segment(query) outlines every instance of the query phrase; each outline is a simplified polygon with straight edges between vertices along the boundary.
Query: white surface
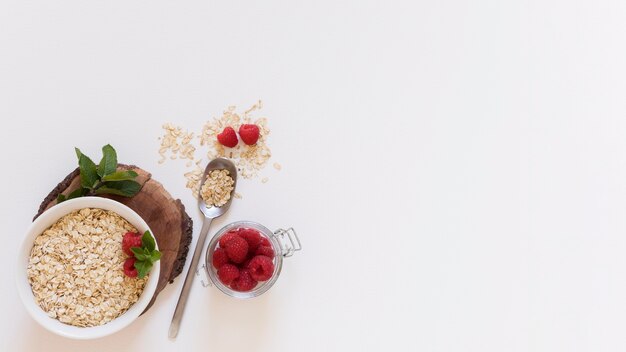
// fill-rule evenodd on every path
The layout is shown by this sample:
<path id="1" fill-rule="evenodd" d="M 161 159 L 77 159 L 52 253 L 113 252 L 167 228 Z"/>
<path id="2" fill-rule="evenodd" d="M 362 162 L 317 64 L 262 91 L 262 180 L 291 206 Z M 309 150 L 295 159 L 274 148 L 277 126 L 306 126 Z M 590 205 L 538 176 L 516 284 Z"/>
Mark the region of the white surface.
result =
<path id="1" fill-rule="evenodd" d="M 626 64 L 626 2 L 620 0 L 438 1 L 164 1 L 4 0 L 0 5 L 0 99 L 3 201 L 0 209 L 6 252 L 15 250 L 41 199 L 76 164 L 72 148 L 78 146 L 89 155 L 97 155 L 105 142 L 116 146 L 122 161 L 137 163 L 150 171 L 199 218 L 193 200 L 184 187 L 182 162 L 157 163 L 157 140 L 162 122 L 171 121 L 197 131 L 204 121 L 232 103 L 244 107 L 261 98 L 272 129 L 271 148 L 283 171 L 267 170 L 270 182 L 241 182 L 242 200 L 235 202 L 228 215 L 213 224 L 213 233 L 226 223 L 242 219 L 256 220 L 271 228 L 295 226 L 305 249 L 287 261 L 280 279 L 270 292 L 257 300 L 239 302 L 196 282 L 178 340 L 167 340 L 167 331 L 182 279 L 166 289 L 150 312 L 122 332 L 95 342 L 70 341 L 46 332 L 27 315 L 12 287 L 2 291 L 1 351 L 127 350 L 304 351 L 336 350 L 505 351 L 623 351 L 626 347 L 626 157 Z M 0 256 L 1 273 L 10 276 L 13 255 Z"/>
<path id="2" fill-rule="evenodd" d="M 68 200 L 46 211 L 31 224 L 25 234 L 16 257 L 16 269 L 13 274 L 16 278 L 17 288 L 23 304 L 32 317 L 46 329 L 61 336 L 78 339 L 94 339 L 113 334 L 126 327 L 139 317 L 153 297 L 158 283 L 160 268 L 160 262 L 156 262 L 151 269 L 149 277 L 144 289 L 138 300 L 123 314 L 107 324 L 87 328 L 77 327 L 62 323 L 56 319 L 51 319 L 48 315 L 36 302 L 26 273 L 32 249 L 36 238 L 44 231 L 64 216 L 74 211 L 89 207 L 109 210 L 118 214 L 129 222 L 142 234 L 146 231 L 152 232 L 146 222 L 134 211 L 121 203 L 108 199 L 97 197 L 82 197 L 75 199 Z"/>

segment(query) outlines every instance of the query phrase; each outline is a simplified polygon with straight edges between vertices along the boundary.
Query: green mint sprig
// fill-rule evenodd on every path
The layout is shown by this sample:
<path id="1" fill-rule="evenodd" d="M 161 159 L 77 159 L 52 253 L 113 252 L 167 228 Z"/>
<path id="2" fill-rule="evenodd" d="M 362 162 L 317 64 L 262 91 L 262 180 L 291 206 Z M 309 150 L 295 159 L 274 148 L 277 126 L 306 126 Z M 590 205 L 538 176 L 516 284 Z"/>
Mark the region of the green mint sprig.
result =
<path id="1" fill-rule="evenodd" d="M 98 165 L 97 165 L 77 148 L 75 150 L 78 160 L 80 175 L 81 187 L 67 195 L 59 194 L 57 198 L 57 204 L 66 200 L 88 195 L 109 194 L 131 197 L 140 192 L 141 186 L 135 179 L 138 175 L 135 171 L 129 170 L 117 171 L 117 154 L 115 150 L 112 146 L 107 144 L 102 149 L 103 156 Z"/>
<path id="2" fill-rule="evenodd" d="M 131 247 L 131 251 L 132 251 L 135 257 L 136 261 L 134 265 L 138 272 L 138 278 L 142 278 L 146 276 L 149 272 L 155 262 L 161 258 L 161 253 L 156 248 L 155 240 L 154 239 L 149 231 L 146 231 L 142 237 L 142 247 Z"/>

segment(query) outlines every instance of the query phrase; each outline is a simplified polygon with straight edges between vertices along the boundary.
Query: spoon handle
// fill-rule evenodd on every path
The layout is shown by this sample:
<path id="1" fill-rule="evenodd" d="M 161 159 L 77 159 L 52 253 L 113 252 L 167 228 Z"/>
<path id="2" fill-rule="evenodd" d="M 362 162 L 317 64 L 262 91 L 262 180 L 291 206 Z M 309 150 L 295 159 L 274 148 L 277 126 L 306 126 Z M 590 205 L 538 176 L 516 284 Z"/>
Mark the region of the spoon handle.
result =
<path id="1" fill-rule="evenodd" d="M 168 333 L 169 338 L 176 338 L 179 330 L 180 324 L 189 294 L 201 254 L 202 253 L 212 219 L 210 218 L 205 218 L 198 239 L 190 265 L 187 272 L 182 290 L 178 300 Z"/>

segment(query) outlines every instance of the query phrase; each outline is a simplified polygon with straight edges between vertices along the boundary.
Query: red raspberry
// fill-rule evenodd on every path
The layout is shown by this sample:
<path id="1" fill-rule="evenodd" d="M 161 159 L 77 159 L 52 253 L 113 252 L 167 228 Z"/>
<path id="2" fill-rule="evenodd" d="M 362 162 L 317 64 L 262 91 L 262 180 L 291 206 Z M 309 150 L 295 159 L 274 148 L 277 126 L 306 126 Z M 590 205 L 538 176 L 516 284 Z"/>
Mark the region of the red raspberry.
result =
<path id="1" fill-rule="evenodd" d="M 267 246 L 272 247 L 272 246 L 268 238 L 264 237 L 262 237 L 260 244 L 260 246 Z"/>
<path id="2" fill-rule="evenodd" d="M 126 254 L 130 256 L 134 256 L 134 255 L 130 248 L 135 247 L 141 247 L 142 245 L 141 237 L 143 237 L 138 233 L 128 232 L 124 234 L 122 241 L 122 248 L 125 254 Z"/>
<path id="3" fill-rule="evenodd" d="M 218 269 L 225 264 L 227 264 L 229 261 L 228 257 L 224 249 L 220 248 L 217 248 L 214 252 L 213 254 L 212 261 L 213 266 L 217 269 Z"/>
<path id="4" fill-rule="evenodd" d="M 231 230 L 224 234 L 219 240 L 219 245 L 221 248 L 225 248 L 227 242 L 234 238 L 235 237 L 239 237 L 237 230 Z"/>
<path id="5" fill-rule="evenodd" d="M 247 267 L 250 271 L 250 274 L 252 278 L 258 281 L 265 281 L 271 278 L 273 274 L 274 269 L 274 265 L 272 259 L 266 256 L 262 255 L 257 255 L 251 260 Z"/>
<path id="6" fill-rule="evenodd" d="M 225 250 L 230 260 L 235 263 L 239 263 L 243 262 L 246 258 L 248 253 L 248 249 L 249 247 L 247 242 L 242 238 L 237 236 L 234 237 L 226 243 Z"/>
<path id="7" fill-rule="evenodd" d="M 249 246 L 249 252 L 254 253 L 259 246 L 261 242 L 262 237 L 260 233 L 256 230 L 248 228 L 240 228 L 238 233 L 241 238 L 245 239 Z"/>
<path id="8" fill-rule="evenodd" d="M 238 139 L 234 129 L 231 127 L 226 127 L 223 131 L 223 132 L 217 135 L 217 139 L 219 143 L 227 147 L 233 148 L 233 147 L 237 146 L 238 142 Z"/>
<path id="9" fill-rule="evenodd" d="M 252 278 L 248 269 L 242 269 L 238 278 L 232 281 L 230 286 L 233 290 L 244 292 L 249 291 L 255 288 L 258 282 Z"/>
<path id="10" fill-rule="evenodd" d="M 263 255 L 272 258 L 275 256 L 275 253 L 272 247 L 268 246 L 259 246 L 256 251 L 255 254 L 258 255 Z"/>
<path id="11" fill-rule="evenodd" d="M 131 257 L 126 259 L 123 265 L 123 270 L 124 274 L 128 276 L 133 278 L 138 276 L 138 272 L 134 265 L 136 261 L 135 257 Z"/>
<path id="12" fill-rule="evenodd" d="M 239 129 L 239 134 L 243 142 L 248 145 L 252 145 L 256 144 L 259 138 L 259 128 L 257 125 L 253 124 L 242 124 Z"/>
<path id="13" fill-rule="evenodd" d="M 239 277 L 240 273 L 238 268 L 235 265 L 231 264 L 224 264 L 217 270 L 217 274 L 219 279 L 223 284 L 228 285 L 235 279 Z"/>

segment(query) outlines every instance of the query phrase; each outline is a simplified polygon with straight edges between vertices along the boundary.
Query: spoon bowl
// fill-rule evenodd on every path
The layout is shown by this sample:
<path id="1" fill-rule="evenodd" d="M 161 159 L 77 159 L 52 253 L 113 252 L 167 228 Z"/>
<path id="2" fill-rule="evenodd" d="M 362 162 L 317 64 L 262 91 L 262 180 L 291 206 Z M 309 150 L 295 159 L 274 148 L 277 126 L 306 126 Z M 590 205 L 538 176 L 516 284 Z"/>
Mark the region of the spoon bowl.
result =
<path id="1" fill-rule="evenodd" d="M 232 201 L 237 181 L 237 171 L 235 165 L 229 160 L 222 158 L 216 158 L 209 163 L 205 169 L 202 177 L 200 186 L 198 190 L 198 205 L 200 210 L 206 218 L 215 218 L 220 216 L 227 211 Z M 205 201 L 202 199 L 201 190 L 208 175 L 212 171 L 217 170 L 221 170 L 223 169 L 227 170 L 234 182 L 233 187 L 233 191 L 231 192 L 231 196 L 227 203 L 219 207 L 214 206 L 208 207 Z"/>

